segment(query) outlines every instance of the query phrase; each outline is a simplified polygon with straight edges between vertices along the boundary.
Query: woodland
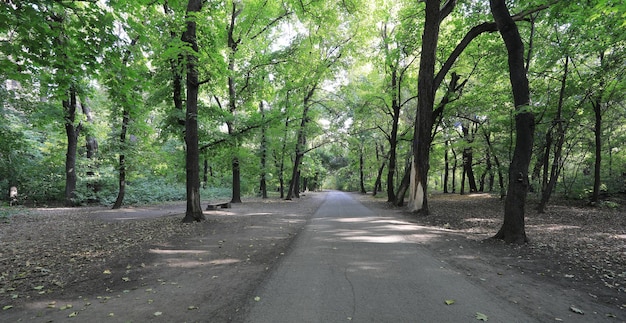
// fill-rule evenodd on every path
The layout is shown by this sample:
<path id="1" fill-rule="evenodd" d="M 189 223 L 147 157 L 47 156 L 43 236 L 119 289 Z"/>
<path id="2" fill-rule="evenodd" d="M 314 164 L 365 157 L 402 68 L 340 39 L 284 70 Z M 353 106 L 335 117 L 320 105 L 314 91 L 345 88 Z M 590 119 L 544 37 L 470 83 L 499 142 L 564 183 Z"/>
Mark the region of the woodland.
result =
<path id="1" fill-rule="evenodd" d="M 16 211 L 8 205 L 43 206 L 54 205 L 77 206 L 99 204 L 114 208 L 174 200 L 187 200 L 184 223 L 204 220 L 201 201 L 225 199 L 238 204 L 247 196 L 297 198 L 302 191 L 328 188 L 374 194 L 417 214 L 430 215 L 429 195 L 435 192 L 461 194 L 484 192 L 500 196 L 504 201 L 504 224 L 494 237 L 513 243 L 526 243 L 524 220 L 528 195 L 537 200 L 537 212 L 545 212 L 554 196 L 585 202 L 591 207 L 619 208 L 626 186 L 626 63 L 626 3 L 609 0 L 560 1 L 556 0 L 427 0 L 423 1 L 359 0 L 330 1 L 270 0 L 153 0 L 107 1 L 0 0 L 0 191 L 5 192 L 0 217 Z"/>

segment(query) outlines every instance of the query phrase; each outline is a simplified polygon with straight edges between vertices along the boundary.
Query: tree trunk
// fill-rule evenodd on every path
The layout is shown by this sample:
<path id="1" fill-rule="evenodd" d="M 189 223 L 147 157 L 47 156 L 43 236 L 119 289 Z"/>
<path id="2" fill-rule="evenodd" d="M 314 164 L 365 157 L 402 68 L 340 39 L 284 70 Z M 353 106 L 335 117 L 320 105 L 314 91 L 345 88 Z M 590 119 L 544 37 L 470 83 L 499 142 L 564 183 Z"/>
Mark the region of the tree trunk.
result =
<path id="1" fill-rule="evenodd" d="M 524 47 L 517 27 L 509 12 L 504 0 L 490 0 L 491 11 L 500 33 L 507 49 L 510 80 L 514 99 L 516 134 L 515 148 L 509 169 L 509 188 L 505 203 L 503 224 L 499 231 L 494 237 L 510 243 L 524 243 L 528 241 L 525 231 L 525 208 L 527 192 L 529 187 L 529 181 L 528 170 L 532 153 L 535 123 L 534 115 L 530 110 L 530 94 L 529 85 L 524 64 Z"/>
<path id="2" fill-rule="evenodd" d="M 453 161 L 452 174 L 452 181 L 451 186 L 452 184 L 452 189 L 451 193 L 453 194 L 456 193 L 456 171 L 458 167 L 458 157 L 456 152 L 453 147 L 451 149 L 453 156 Z"/>
<path id="3" fill-rule="evenodd" d="M 375 182 L 373 192 L 373 196 L 376 196 L 378 192 L 382 190 L 382 175 L 388 159 L 388 153 L 383 159 L 380 167 L 379 168 Z M 381 145 L 380 148 L 380 152 L 382 153 L 384 149 L 383 145 Z"/>
<path id="4" fill-rule="evenodd" d="M 435 90 L 434 83 L 434 70 L 436 59 L 436 54 L 441 17 L 440 6 L 441 0 L 426 0 L 426 8 L 424 29 L 422 37 L 422 46 L 418 79 L 418 110 L 416 116 L 413 144 L 413 152 L 414 156 L 411 168 L 411 178 L 409 202 L 409 210 L 412 212 L 419 212 L 425 215 L 429 213 L 427 198 L 427 188 L 429 165 L 429 159 L 433 118 L 433 111 Z"/>
<path id="5" fill-rule="evenodd" d="M 396 201 L 394 180 L 397 164 L 397 137 L 400 114 L 399 93 L 398 89 L 399 87 L 397 73 L 397 66 L 391 66 L 392 70 L 391 86 L 392 90 L 392 107 L 393 117 L 391 133 L 389 137 L 389 141 L 390 145 L 388 165 L 387 186 L 387 196 L 388 198 L 387 202 L 392 203 Z"/>
<path id="6" fill-rule="evenodd" d="M 200 221 L 205 219 L 200 203 L 200 183 L 199 160 L 198 127 L 198 97 L 199 87 L 197 61 L 197 57 L 198 47 L 196 35 L 196 13 L 200 12 L 202 7 L 202 0 L 189 0 L 187 8 L 186 29 L 182 37 L 183 42 L 188 43 L 195 53 L 187 55 L 186 59 L 187 63 L 187 76 L 186 80 L 187 92 L 185 122 L 186 162 L 186 173 L 187 205 L 186 212 L 183 222 L 187 222 Z"/>
<path id="7" fill-rule="evenodd" d="M 562 162 L 561 159 L 562 149 L 565 139 L 565 130 L 563 124 L 564 121 L 562 115 L 563 103 L 565 96 L 566 84 L 568 73 L 569 57 L 566 58 L 563 77 L 561 81 L 561 85 L 558 105 L 557 109 L 557 113 L 553 122 L 556 127 L 557 138 L 555 143 L 553 160 L 551 166 L 549 179 L 546 182 L 545 186 L 542 187 L 541 200 L 536 210 L 540 213 L 544 213 L 547 204 L 555 187 L 560 171 Z"/>
<path id="8" fill-rule="evenodd" d="M 228 29 L 228 46 L 230 50 L 228 58 L 228 83 L 229 111 L 234 118 L 237 108 L 236 104 L 237 96 L 234 77 L 235 75 L 235 54 L 237 53 L 240 40 L 235 39 L 234 31 L 236 18 L 241 13 L 241 9 L 237 9 L 237 2 L 233 1 L 232 6 L 231 17 Z M 236 154 L 232 160 L 232 196 L 231 203 L 241 203 L 241 187 L 240 164 L 239 158 Z M 232 136 L 235 132 L 235 126 L 233 121 L 228 121 L 227 123 L 229 136 Z M 233 150 L 237 152 L 239 147 L 237 142 L 236 146 Z"/>
<path id="9" fill-rule="evenodd" d="M 118 194 L 115 202 L 112 209 L 117 209 L 121 208 L 125 196 L 126 178 L 126 161 L 125 157 L 126 145 L 126 139 L 127 131 L 130 120 L 130 113 L 128 109 L 124 108 L 123 113 L 122 126 L 120 136 L 120 143 L 121 151 L 119 156 L 118 175 Z"/>
<path id="10" fill-rule="evenodd" d="M 411 162 L 412 164 L 411 158 L 408 158 L 405 169 L 405 173 L 403 177 L 397 192 L 396 195 L 396 200 L 394 203 L 394 205 L 399 207 L 404 205 L 404 199 L 407 191 L 410 185 L 411 177 Z"/>
<path id="11" fill-rule="evenodd" d="M 80 125 L 74 125 L 76 114 L 77 103 L 76 96 L 76 88 L 71 84 L 68 94 L 68 98 L 64 99 L 62 103 L 64 109 L 65 123 L 65 128 L 68 142 L 67 145 L 66 159 L 65 163 L 66 169 L 65 202 L 65 206 L 74 206 L 76 194 L 75 194 L 77 182 L 76 166 L 78 141 L 78 137 L 81 129 Z"/>
<path id="12" fill-rule="evenodd" d="M 601 102 L 601 98 L 599 97 L 592 101 L 594 111 L 595 123 L 594 129 L 595 143 L 595 151 L 594 174 L 594 178 L 593 191 L 590 203 L 596 206 L 599 201 L 600 192 L 601 186 L 601 171 L 602 149 L 602 123 Z"/>
<path id="13" fill-rule="evenodd" d="M 448 189 L 449 181 L 449 172 L 450 168 L 449 159 L 449 140 L 445 140 L 444 164 L 444 171 L 443 188 L 443 192 L 445 193 L 449 193 Z"/>
<path id="14" fill-rule="evenodd" d="M 360 185 L 360 189 L 362 194 L 366 194 L 367 192 L 365 188 L 364 179 L 364 153 L 362 148 L 359 153 L 359 165 Z"/>
<path id="15" fill-rule="evenodd" d="M 306 128 L 309 118 L 308 113 L 310 106 L 310 101 L 317 88 L 317 84 L 314 84 L 309 90 L 305 96 L 303 102 L 303 110 L 301 122 L 297 135 L 295 156 L 291 179 L 288 192 L 285 198 L 287 200 L 291 200 L 294 196 L 299 197 L 297 190 L 298 190 L 298 180 L 300 170 L 299 168 L 302 162 L 306 147 Z"/>
<path id="16" fill-rule="evenodd" d="M 203 179 L 202 184 L 203 188 L 206 188 L 208 181 L 209 166 L 208 165 L 208 160 L 205 156 L 203 163 Z"/>
<path id="17" fill-rule="evenodd" d="M 263 199 L 267 199 L 268 195 L 267 194 L 266 171 L 267 165 L 267 145 L 266 130 L 267 126 L 265 122 L 265 115 L 264 104 L 261 100 L 259 107 L 261 114 L 262 118 L 261 137 L 260 151 L 261 159 L 260 157 L 261 166 L 260 185 L 259 190 L 260 188 L 260 194 Z"/>

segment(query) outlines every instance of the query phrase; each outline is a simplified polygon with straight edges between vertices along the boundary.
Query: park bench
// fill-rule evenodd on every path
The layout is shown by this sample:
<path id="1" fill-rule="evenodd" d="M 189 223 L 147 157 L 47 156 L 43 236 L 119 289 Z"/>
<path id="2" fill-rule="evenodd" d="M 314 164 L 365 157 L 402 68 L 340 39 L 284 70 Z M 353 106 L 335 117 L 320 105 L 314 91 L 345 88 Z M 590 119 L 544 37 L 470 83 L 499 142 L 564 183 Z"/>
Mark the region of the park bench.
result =
<path id="1" fill-rule="evenodd" d="M 222 203 L 208 204 L 206 210 L 215 210 L 219 208 L 231 208 L 231 203 L 229 202 L 224 202 Z"/>

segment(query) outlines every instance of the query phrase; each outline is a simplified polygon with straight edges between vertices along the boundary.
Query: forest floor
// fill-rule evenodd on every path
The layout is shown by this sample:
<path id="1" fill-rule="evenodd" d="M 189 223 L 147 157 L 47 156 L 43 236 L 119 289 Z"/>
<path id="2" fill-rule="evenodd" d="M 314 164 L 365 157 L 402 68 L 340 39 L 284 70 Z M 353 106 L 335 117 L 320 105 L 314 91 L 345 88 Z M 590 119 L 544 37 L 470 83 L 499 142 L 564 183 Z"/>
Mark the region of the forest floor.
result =
<path id="1" fill-rule="evenodd" d="M 247 304 L 255 298 L 255 289 L 281 257 L 288 252 L 290 243 L 323 201 L 324 193 L 309 193 L 296 201 L 249 199 L 228 209 L 206 211 L 207 221 L 191 224 L 181 224 L 185 204 L 180 202 L 152 206 L 110 210 L 100 207 L 33 209 L 23 208 L 9 216 L 0 216 L 0 322 L 42 322 L 63 321 L 73 317 L 101 321 L 108 317 L 122 322 L 163 321 L 180 321 L 240 322 L 245 318 Z M 506 277 L 522 276 L 535 282 L 581 293 L 585 298 L 571 310 L 594 312 L 594 302 L 614 310 L 597 314 L 610 320 L 625 321 L 626 312 L 626 203 L 612 208 L 592 208 L 575 201 L 555 201 L 544 214 L 536 214 L 532 200 L 527 207 L 526 230 L 531 242 L 522 246 L 513 246 L 489 239 L 501 226 L 503 202 L 487 194 L 464 195 L 436 194 L 429 199 L 432 215 L 416 216 L 389 206 L 381 198 L 354 194 L 356 198 L 372 210 L 436 229 L 440 235 L 425 245 L 461 271 L 494 270 Z M 483 282 L 493 289 L 522 288 L 509 282 Z"/>

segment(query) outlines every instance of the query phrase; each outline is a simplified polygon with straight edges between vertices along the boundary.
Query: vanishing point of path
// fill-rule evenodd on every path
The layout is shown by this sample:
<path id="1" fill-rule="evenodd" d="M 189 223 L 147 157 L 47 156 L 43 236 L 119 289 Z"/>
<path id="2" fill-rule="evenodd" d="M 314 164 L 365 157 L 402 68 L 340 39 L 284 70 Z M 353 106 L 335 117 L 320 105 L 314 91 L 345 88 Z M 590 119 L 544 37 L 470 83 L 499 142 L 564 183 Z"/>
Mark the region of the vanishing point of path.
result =
<path id="1" fill-rule="evenodd" d="M 270 322 L 274 323 L 283 322 L 477 322 L 481 313 L 491 322 L 535 322 L 539 320 L 528 315 L 516 304 L 502 299 L 468 280 L 466 276 L 432 255 L 422 244 L 434 237 L 424 228 L 398 219 L 374 213 L 348 194 L 339 192 L 329 192 L 324 203 L 312 217 L 293 245 L 290 251 L 259 290 L 248 315 L 248 321 L 253 323 Z M 455 302 L 447 306 L 446 301 Z"/>

